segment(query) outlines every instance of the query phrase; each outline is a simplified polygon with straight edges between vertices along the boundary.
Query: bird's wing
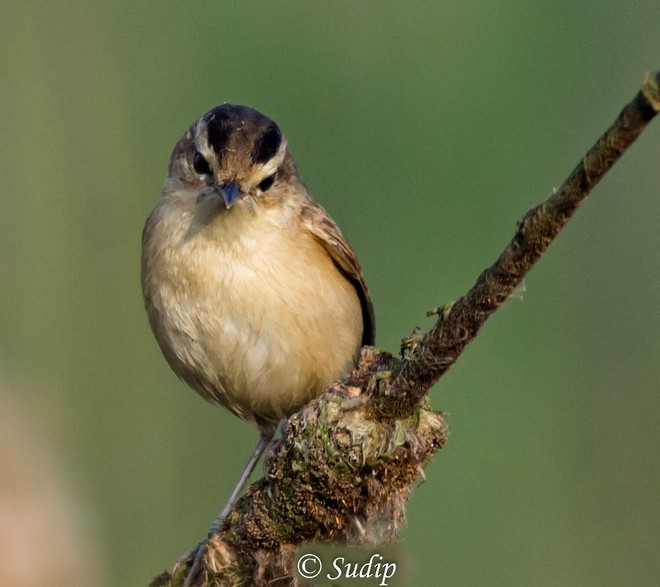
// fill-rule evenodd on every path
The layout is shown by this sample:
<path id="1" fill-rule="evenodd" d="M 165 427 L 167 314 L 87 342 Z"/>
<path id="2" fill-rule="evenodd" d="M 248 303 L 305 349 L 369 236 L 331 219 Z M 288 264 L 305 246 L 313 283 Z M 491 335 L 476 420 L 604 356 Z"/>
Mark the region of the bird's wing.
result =
<path id="1" fill-rule="evenodd" d="M 355 253 L 335 223 L 324 208 L 314 200 L 307 197 L 299 213 L 304 226 L 320 243 L 338 268 L 354 287 L 360 301 L 363 319 L 363 333 L 362 344 L 373 345 L 375 340 L 375 318 L 373 306 L 361 269 L 360 264 Z"/>

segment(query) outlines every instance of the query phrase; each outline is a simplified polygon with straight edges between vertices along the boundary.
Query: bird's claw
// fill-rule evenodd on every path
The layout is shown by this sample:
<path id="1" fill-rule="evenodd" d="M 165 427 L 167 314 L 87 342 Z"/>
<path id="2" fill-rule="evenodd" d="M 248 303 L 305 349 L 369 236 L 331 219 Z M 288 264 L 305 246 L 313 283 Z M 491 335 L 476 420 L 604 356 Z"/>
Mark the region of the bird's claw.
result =
<path id="1" fill-rule="evenodd" d="M 192 562 L 187 571 L 182 587 L 193 587 L 202 565 L 203 559 L 207 549 L 208 539 L 205 539 L 199 543 L 178 559 L 174 571 L 175 576 L 180 565 L 186 568 L 192 559 Z"/>

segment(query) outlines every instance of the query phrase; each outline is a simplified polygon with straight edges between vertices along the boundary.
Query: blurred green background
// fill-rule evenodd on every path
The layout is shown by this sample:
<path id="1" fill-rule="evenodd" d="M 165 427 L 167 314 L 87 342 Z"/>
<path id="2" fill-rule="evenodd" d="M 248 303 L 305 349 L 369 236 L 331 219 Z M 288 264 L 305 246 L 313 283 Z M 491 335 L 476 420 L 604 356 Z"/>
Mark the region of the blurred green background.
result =
<path id="1" fill-rule="evenodd" d="M 4 2 L 0 10 L 0 161 L 3 183 L 0 205 L 0 367 L 21 383 L 4 386 L 32 438 L 43 443 L 55 461 L 59 488 L 72 503 L 82 550 L 92 559 L 98 586 L 144 586 L 201 537 L 225 499 L 256 438 L 256 430 L 198 398 L 171 374 L 147 326 L 139 284 L 141 226 L 159 196 L 171 148 L 187 126 L 203 112 L 224 101 L 251 104 L 279 122 L 309 189 L 333 215 L 360 256 L 378 315 L 378 346 L 396 352 L 400 339 L 415 326 L 431 326 L 424 311 L 461 295 L 507 244 L 518 218 L 559 184 L 637 90 L 644 71 L 660 67 L 660 5 L 657 0 L 581 2 L 480 2 L 451 0 L 444 2 Z M 510 300 L 432 393 L 434 407 L 450 413 L 451 441 L 435 458 L 409 504 L 409 522 L 399 541 L 409 558 L 413 585 L 656 585 L 660 574 L 660 198 L 660 122 L 655 122 L 609 174 L 527 279 L 524 301 Z"/>

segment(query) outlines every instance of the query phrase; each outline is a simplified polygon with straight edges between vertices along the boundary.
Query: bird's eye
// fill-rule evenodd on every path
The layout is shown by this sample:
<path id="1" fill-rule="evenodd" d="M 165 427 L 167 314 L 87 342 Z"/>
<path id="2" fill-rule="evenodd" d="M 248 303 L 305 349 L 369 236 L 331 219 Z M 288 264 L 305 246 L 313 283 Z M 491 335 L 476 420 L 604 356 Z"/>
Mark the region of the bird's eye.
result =
<path id="1" fill-rule="evenodd" d="M 265 192 L 273 185 L 275 177 L 275 174 L 271 174 L 273 175 L 267 177 L 259 183 L 257 187 L 263 192 Z"/>
<path id="2" fill-rule="evenodd" d="M 204 156 L 200 152 L 196 151 L 193 160 L 193 168 L 195 172 L 201 175 L 213 175 L 211 170 L 208 162 Z"/>

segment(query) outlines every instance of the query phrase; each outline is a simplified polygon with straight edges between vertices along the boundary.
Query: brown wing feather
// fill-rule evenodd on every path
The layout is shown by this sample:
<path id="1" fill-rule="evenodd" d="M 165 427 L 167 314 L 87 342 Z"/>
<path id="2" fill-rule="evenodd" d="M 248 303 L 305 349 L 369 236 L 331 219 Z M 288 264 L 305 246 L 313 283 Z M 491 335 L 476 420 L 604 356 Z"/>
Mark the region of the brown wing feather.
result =
<path id="1" fill-rule="evenodd" d="M 313 199 L 307 198 L 301 209 L 300 216 L 305 227 L 318 239 L 337 267 L 353 285 L 360 301 L 363 319 L 363 331 L 362 344 L 373 345 L 375 340 L 375 318 L 373 306 L 361 269 L 357 256 L 335 223 L 324 208 Z"/>

